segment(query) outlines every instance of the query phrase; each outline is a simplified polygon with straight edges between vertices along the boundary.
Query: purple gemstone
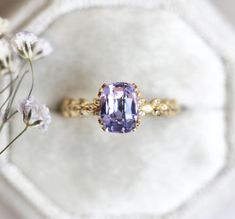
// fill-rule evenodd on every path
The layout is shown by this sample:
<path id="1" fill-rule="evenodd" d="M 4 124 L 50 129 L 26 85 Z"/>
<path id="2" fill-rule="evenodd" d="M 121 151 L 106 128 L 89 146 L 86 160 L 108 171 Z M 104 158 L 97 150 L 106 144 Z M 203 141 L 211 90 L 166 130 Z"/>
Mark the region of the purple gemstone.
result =
<path id="1" fill-rule="evenodd" d="M 100 104 L 101 108 L 100 113 L 100 118 L 105 130 L 114 133 L 114 132 L 119 133 L 126 133 L 132 131 L 136 128 L 136 124 L 138 119 L 138 103 L 137 94 L 134 85 L 127 83 L 122 82 L 118 82 L 107 85 L 103 88 L 103 91 L 100 96 Z"/>

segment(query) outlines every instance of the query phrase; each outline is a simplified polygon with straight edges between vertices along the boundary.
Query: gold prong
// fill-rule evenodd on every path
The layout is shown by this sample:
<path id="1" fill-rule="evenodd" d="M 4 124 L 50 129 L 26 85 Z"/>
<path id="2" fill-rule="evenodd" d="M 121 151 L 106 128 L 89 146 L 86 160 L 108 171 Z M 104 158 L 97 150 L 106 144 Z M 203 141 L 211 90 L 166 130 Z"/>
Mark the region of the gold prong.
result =
<path id="1" fill-rule="evenodd" d="M 103 123 L 100 117 L 98 119 L 99 124 L 102 125 L 103 125 Z"/>
<path id="2" fill-rule="evenodd" d="M 141 123 L 141 121 L 142 120 L 138 119 L 136 125 L 136 127 L 139 127 Z"/>
<path id="3" fill-rule="evenodd" d="M 104 87 L 108 86 L 104 83 L 103 85 L 102 83 L 102 85 L 99 89 L 97 96 L 100 97 L 104 90 Z"/>
<path id="4" fill-rule="evenodd" d="M 137 87 L 138 88 L 137 84 L 133 83 L 132 84 L 136 90 Z"/>
<path id="5" fill-rule="evenodd" d="M 141 93 L 138 89 L 136 92 L 138 99 L 141 95 Z"/>
<path id="6" fill-rule="evenodd" d="M 136 132 L 137 128 L 135 128 L 131 131 L 133 132 Z"/>
<path id="7" fill-rule="evenodd" d="M 107 131 L 106 130 L 102 121 L 101 118 L 98 118 L 98 122 L 103 131 Z"/>
<path id="8" fill-rule="evenodd" d="M 99 93 L 103 92 L 103 88 L 101 86 L 98 91 L 98 93 Z"/>
<path id="9" fill-rule="evenodd" d="M 141 92 L 139 90 L 138 86 L 134 83 L 131 84 L 134 86 L 135 91 L 137 95 L 137 97 L 140 97 L 141 96 Z"/>
<path id="10" fill-rule="evenodd" d="M 107 132 L 107 129 L 103 126 L 101 126 L 101 129 L 106 132 Z"/>
<path id="11" fill-rule="evenodd" d="M 103 83 L 101 87 L 102 88 L 106 87 L 108 85 L 105 83 Z"/>

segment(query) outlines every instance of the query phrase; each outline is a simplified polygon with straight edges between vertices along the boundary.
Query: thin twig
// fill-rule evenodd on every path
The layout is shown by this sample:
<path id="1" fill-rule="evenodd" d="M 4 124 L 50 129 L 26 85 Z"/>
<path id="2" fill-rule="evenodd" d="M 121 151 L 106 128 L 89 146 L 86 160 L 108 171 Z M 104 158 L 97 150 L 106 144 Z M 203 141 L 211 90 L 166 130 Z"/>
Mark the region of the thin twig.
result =
<path id="1" fill-rule="evenodd" d="M 26 127 L 14 138 L 11 142 L 6 145 L 8 146 L 5 146 L 3 150 L 0 151 L 0 155 L 5 151 L 19 138 L 28 128 L 27 124 Z"/>

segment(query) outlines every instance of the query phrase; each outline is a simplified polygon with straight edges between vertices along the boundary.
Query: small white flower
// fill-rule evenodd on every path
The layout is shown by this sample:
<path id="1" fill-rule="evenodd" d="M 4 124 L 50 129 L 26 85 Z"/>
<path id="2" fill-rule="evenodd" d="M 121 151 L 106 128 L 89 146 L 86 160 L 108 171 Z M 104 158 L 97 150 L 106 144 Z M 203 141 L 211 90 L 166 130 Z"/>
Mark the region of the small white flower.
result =
<path id="1" fill-rule="evenodd" d="M 21 100 L 18 106 L 18 111 L 23 114 L 23 119 L 25 124 L 31 126 L 36 126 L 40 128 L 41 130 L 46 131 L 51 121 L 51 118 L 50 113 L 48 107 L 46 107 L 46 105 L 40 103 L 32 97 L 31 97 Z"/>
<path id="2" fill-rule="evenodd" d="M 0 36 L 1 36 L 8 32 L 9 28 L 9 21 L 5 19 L 4 20 L 1 16 L 0 19 Z"/>
<path id="3" fill-rule="evenodd" d="M 8 73 L 12 71 L 13 69 L 13 57 L 10 45 L 9 44 L 5 39 L 0 39 L 0 74 L 3 75 Z"/>
<path id="4" fill-rule="evenodd" d="M 24 59 L 31 60 L 36 60 L 44 57 L 48 55 L 52 52 L 52 48 L 49 42 L 44 39 L 40 38 L 39 38 L 34 34 L 33 33 L 24 31 L 25 32 L 20 32 L 16 34 L 12 41 L 12 44 L 15 51 L 18 55 Z"/>

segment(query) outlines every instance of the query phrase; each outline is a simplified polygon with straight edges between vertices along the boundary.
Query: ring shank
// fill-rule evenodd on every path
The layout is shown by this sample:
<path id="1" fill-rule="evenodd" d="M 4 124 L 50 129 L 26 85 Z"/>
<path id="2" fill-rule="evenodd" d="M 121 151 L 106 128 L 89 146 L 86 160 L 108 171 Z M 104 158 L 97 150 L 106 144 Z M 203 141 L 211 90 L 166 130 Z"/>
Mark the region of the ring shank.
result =
<path id="1" fill-rule="evenodd" d="M 80 117 L 90 115 L 98 115 L 100 110 L 100 106 L 99 99 L 95 98 L 92 103 L 83 98 L 75 99 L 69 98 L 67 98 L 62 101 L 61 106 L 61 111 L 64 117 Z M 143 116 L 147 114 L 151 114 L 157 116 L 173 116 L 180 112 L 180 107 L 174 99 L 153 99 L 150 101 L 145 100 L 147 99 L 140 99 L 139 102 L 139 116 Z"/>
<path id="2" fill-rule="evenodd" d="M 176 101 L 177 100 L 171 99 L 161 99 L 155 98 L 157 99 L 153 99 L 150 101 L 149 102 L 144 99 L 141 99 L 140 102 L 140 114 L 142 115 L 151 114 L 157 116 L 173 116 L 177 114 L 181 111 L 180 107 Z"/>

